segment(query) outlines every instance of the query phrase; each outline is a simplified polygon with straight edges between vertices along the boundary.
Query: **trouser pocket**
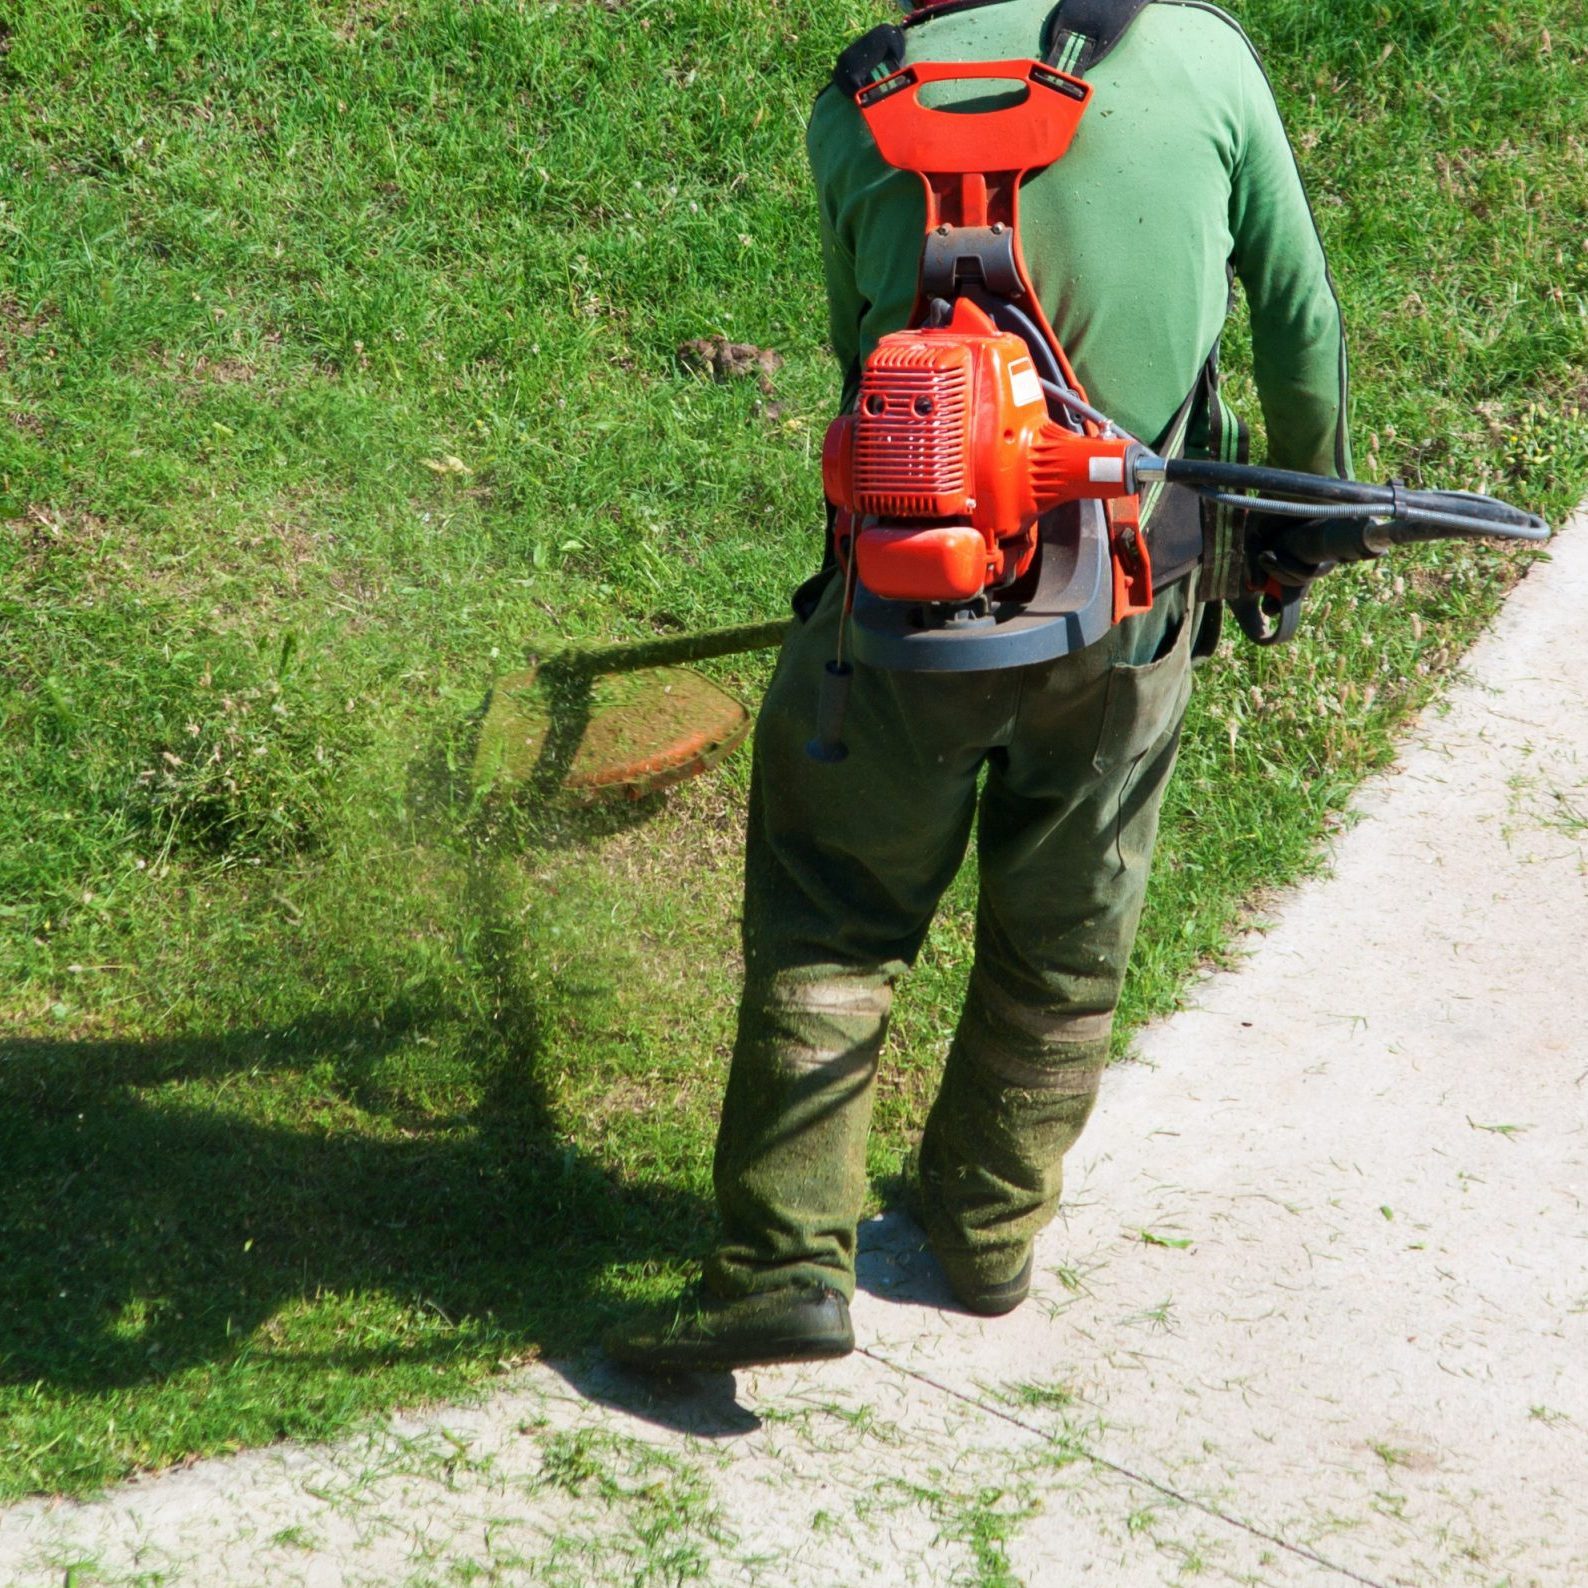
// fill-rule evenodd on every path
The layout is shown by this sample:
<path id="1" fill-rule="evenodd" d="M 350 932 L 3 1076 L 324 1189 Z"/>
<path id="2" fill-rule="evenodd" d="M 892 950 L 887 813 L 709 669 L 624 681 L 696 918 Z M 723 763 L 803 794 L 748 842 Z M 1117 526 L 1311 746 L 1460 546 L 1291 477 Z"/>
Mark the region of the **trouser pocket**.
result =
<path id="1" fill-rule="evenodd" d="M 1108 776 L 1129 768 L 1173 730 L 1179 720 L 1189 694 L 1190 667 L 1195 611 L 1189 609 L 1183 584 L 1158 599 L 1176 603 L 1146 659 L 1140 662 L 1129 660 L 1129 643 L 1125 647 L 1125 658 L 1114 662 L 1109 671 L 1093 767 L 1099 775 Z"/>

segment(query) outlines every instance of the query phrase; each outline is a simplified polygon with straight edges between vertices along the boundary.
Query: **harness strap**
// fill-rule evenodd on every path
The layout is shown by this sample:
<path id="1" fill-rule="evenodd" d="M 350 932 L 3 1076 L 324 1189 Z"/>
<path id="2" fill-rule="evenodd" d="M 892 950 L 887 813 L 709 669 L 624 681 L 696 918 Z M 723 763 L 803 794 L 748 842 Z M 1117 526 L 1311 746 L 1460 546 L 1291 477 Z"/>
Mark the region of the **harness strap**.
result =
<path id="1" fill-rule="evenodd" d="M 1081 77 L 1106 58 L 1150 0 L 1060 0 L 1043 22 L 1039 58 L 1047 65 L 1072 76 Z M 840 54 L 833 73 L 833 82 L 848 97 L 852 97 L 869 83 L 890 75 L 902 65 L 905 51 L 903 29 L 963 11 L 1001 3 L 1005 0 L 942 0 L 911 8 L 901 24 L 886 23 L 872 29 Z"/>
<path id="2" fill-rule="evenodd" d="M 837 58 L 832 75 L 832 82 L 845 97 L 852 99 L 869 84 L 891 75 L 902 65 L 905 51 L 903 32 L 898 25 L 887 23 L 875 27 L 844 49 Z"/>
<path id="3" fill-rule="evenodd" d="M 1060 0 L 1044 24 L 1044 62 L 1062 72 L 1075 76 L 1083 76 L 1108 55 L 1149 0 Z"/>
<path id="4" fill-rule="evenodd" d="M 1153 561 L 1155 589 L 1160 589 L 1200 567 L 1199 598 L 1210 602 L 1244 590 L 1244 571 L 1240 565 L 1243 515 L 1237 508 L 1206 502 L 1184 486 L 1161 485 L 1143 501 L 1143 523 L 1148 532 Z M 1199 419 L 1206 427 L 1205 451 L 1218 462 L 1248 462 L 1250 434 L 1243 420 L 1224 402 L 1219 390 L 1218 345 L 1214 345 L 1189 394 L 1153 448 L 1162 457 L 1179 457 Z"/>
<path id="5" fill-rule="evenodd" d="M 1161 590 L 1187 574 L 1201 562 L 1204 552 L 1201 500 L 1187 488 L 1160 481 L 1142 495 L 1141 521 L 1150 551 L 1154 591 Z M 1151 450 L 1166 459 L 1182 455 L 1191 424 L 1200 404 L 1216 400 L 1216 348 L 1200 372 L 1177 412 Z"/>

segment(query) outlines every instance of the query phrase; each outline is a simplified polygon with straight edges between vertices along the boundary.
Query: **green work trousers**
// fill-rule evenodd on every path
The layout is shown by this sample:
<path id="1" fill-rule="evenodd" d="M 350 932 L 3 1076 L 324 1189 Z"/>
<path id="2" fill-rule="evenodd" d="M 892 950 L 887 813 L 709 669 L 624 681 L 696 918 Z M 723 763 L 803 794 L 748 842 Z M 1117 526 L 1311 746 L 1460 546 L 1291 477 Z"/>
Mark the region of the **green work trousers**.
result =
<path id="1" fill-rule="evenodd" d="M 728 1297 L 813 1282 L 853 1295 L 856 1228 L 866 1189 L 865 1154 L 878 1062 L 895 982 L 916 958 L 941 895 L 959 868 L 975 827 L 980 881 L 974 960 L 964 1005 L 920 1146 L 923 1204 L 935 1252 L 966 1283 L 1002 1283 L 1020 1269 L 1030 1240 L 1058 1207 L 1062 1158 L 1085 1125 L 1108 1054 L 1111 1023 L 1142 905 L 1159 812 L 1190 688 L 1194 611 L 1184 579 L 1088 649 L 1049 663 L 993 672 L 922 674 L 856 667 L 844 731 L 848 759 L 827 765 L 807 757 L 823 666 L 833 655 L 843 593 L 833 579 L 815 613 L 786 640 L 756 728 L 743 925 L 745 984 L 714 1163 L 722 1232 L 706 1268 L 709 1288 Z"/>

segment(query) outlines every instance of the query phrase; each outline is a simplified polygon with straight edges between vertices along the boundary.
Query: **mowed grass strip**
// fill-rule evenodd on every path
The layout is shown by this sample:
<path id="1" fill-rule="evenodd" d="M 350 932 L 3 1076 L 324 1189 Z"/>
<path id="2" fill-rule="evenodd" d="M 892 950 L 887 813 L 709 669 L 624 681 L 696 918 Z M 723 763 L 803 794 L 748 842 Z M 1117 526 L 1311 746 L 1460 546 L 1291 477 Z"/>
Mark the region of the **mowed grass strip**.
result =
<path id="1" fill-rule="evenodd" d="M 367 1412 L 461 1392 L 534 1354 L 579 1352 L 618 1304 L 668 1288 L 709 1236 L 709 1146 L 732 1020 L 744 760 L 664 800 L 586 816 L 477 800 L 467 781 L 473 730 L 490 678 L 564 641 L 629 638 L 774 614 L 819 554 L 819 441 L 834 398 L 801 121 L 840 44 L 887 12 L 858 4 L 211 3 L 59 0 L 0 23 L 0 1253 L 0 1494 L 88 1490 L 128 1471 L 285 1436 L 325 1436 Z M 1559 518 L 1588 480 L 1586 37 L 1579 4 L 1262 3 L 1238 13 L 1265 51 L 1332 256 L 1351 331 L 1359 472 L 1445 486 L 1488 485 Z M 1329 580 L 1302 641 L 1275 654 L 1231 649 L 1202 675 L 1127 1004 L 1130 1023 L 1171 1006 L 1190 968 L 1220 951 L 1246 902 L 1312 864 L 1318 833 L 1466 644 L 1520 565 L 1513 556 L 1443 547 Z M 967 963 L 974 878 L 966 873 L 902 999 L 882 1093 L 874 1168 L 886 1180 L 933 1084 Z M 681 344 L 714 335 L 777 351 L 781 367 L 719 382 L 680 361 Z M 713 669 L 753 698 L 769 663 L 752 656 Z M 1231 338 L 1236 391 L 1254 413 L 1238 333 Z"/>

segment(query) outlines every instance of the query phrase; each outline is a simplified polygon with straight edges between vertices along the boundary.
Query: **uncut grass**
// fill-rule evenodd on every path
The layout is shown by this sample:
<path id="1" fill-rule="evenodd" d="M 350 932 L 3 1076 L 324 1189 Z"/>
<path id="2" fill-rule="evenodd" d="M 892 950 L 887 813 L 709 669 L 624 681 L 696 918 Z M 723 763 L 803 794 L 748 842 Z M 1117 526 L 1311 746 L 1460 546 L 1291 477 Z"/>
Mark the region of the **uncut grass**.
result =
<path id="1" fill-rule="evenodd" d="M 576 1353 L 618 1304 L 668 1288 L 708 1235 L 710 1137 L 731 1026 L 743 762 L 665 799 L 589 816 L 478 803 L 467 785 L 473 726 L 490 677 L 562 639 L 629 637 L 774 613 L 817 555 L 819 437 L 834 398 L 800 122 L 839 42 L 876 18 L 861 5 L 333 5 L 149 3 L 32 7 L 0 36 L 0 711 L 0 1251 L 0 1493 L 87 1490 L 130 1469 L 278 1437 L 326 1435 L 367 1411 L 454 1393 L 536 1352 Z M 1358 473 L 1497 489 L 1559 518 L 1588 477 L 1580 406 L 1588 392 L 1584 26 L 1575 4 L 1318 8 L 1271 0 L 1239 13 L 1265 50 L 1331 252 L 1352 336 Z M 1518 573 L 1514 557 L 1437 548 L 1321 586 L 1306 636 L 1282 652 L 1227 651 L 1201 678 L 1126 1005 L 1130 1023 L 1171 1005 L 1189 970 L 1223 947 L 1244 903 L 1314 863 L 1317 835 Z M 969 946 L 970 874 L 957 883 L 902 1001 L 882 1092 L 874 1167 L 895 1165 L 950 1033 Z M 780 351 L 773 391 L 686 374 L 676 345 L 716 333 Z M 714 669 L 753 697 L 769 664 L 753 656 Z M 1229 351 L 1238 395 L 1253 413 L 1238 332 Z"/>

